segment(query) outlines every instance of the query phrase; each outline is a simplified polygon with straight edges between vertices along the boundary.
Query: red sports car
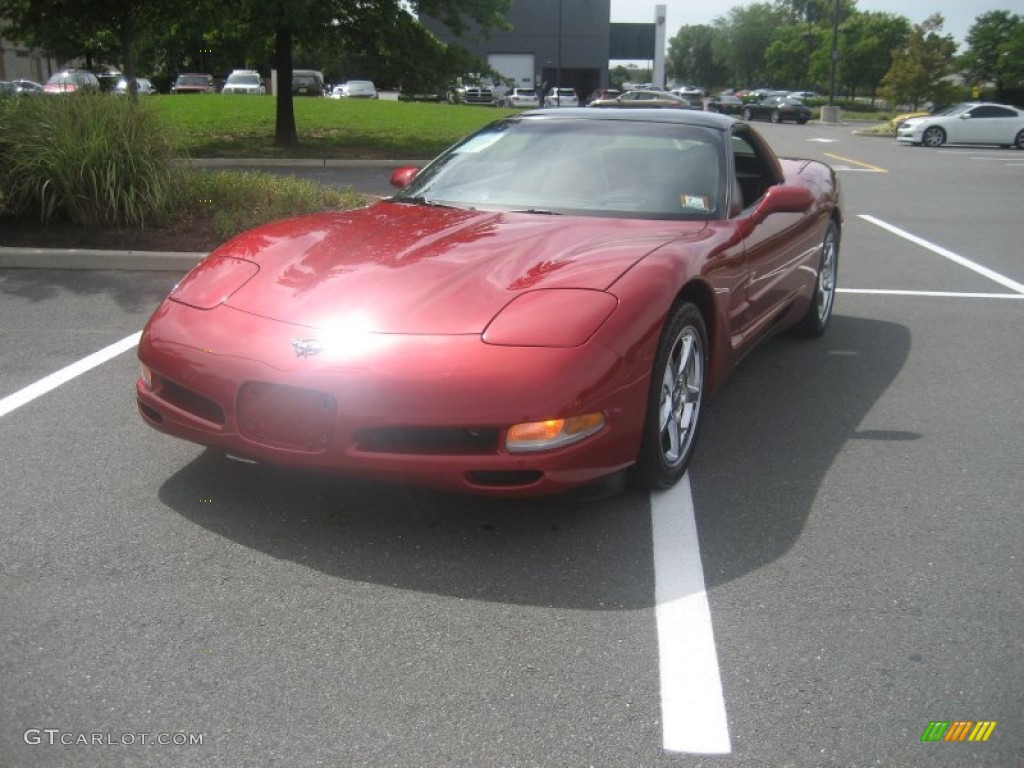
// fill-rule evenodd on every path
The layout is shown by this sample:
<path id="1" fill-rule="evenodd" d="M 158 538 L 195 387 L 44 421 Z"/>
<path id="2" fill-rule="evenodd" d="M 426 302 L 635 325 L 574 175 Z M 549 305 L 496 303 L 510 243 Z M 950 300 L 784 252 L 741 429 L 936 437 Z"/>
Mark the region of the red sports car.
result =
<path id="1" fill-rule="evenodd" d="M 667 488 L 684 474 L 700 426 L 703 405 L 743 354 L 772 333 L 791 327 L 811 336 L 823 333 L 832 313 L 841 227 L 838 181 L 830 168 L 814 161 L 778 159 L 751 125 L 723 115 L 681 110 L 598 110 L 582 108 L 526 112 L 496 121 L 448 150 L 424 168 L 398 168 L 391 180 L 401 191 L 364 209 L 307 216 L 262 226 L 225 243 L 181 281 L 151 317 L 138 348 L 143 371 L 136 388 L 141 417 L 158 430 L 248 459 L 483 494 L 526 496 L 557 492 L 625 471 L 644 487 Z"/>

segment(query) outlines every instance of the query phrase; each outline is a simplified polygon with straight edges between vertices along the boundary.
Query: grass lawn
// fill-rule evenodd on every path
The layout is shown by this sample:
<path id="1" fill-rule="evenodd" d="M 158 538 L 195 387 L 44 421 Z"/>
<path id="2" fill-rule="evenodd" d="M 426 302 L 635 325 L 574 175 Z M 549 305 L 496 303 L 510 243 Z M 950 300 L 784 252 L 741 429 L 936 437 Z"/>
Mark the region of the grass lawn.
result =
<path id="1" fill-rule="evenodd" d="M 195 96 L 163 95 L 146 98 L 174 131 L 181 149 L 194 157 L 336 158 L 347 159 L 375 158 L 402 159 L 430 158 L 459 139 L 491 121 L 514 111 L 482 106 L 453 105 L 440 103 L 304 98 L 294 98 L 295 119 L 300 145 L 285 151 L 274 146 L 276 98 L 212 94 Z"/>

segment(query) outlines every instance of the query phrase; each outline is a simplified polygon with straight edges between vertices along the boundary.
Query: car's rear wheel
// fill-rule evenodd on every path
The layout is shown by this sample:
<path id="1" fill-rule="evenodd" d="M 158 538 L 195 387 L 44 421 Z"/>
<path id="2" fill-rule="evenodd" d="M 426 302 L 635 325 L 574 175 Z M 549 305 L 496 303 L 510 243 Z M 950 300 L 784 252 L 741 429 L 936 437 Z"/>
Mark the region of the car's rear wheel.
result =
<path id="1" fill-rule="evenodd" d="M 1016 136 L 1014 144 L 1017 149 L 1024 150 L 1024 130 L 1020 130 Z"/>
<path id="2" fill-rule="evenodd" d="M 743 119 L 748 122 L 752 120 L 752 111 L 749 109 L 744 109 L 742 113 Z"/>
<path id="3" fill-rule="evenodd" d="M 809 337 L 818 337 L 823 335 L 829 323 L 834 305 L 840 242 L 840 235 L 836 221 L 830 221 L 823 239 L 813 297 L 807 312 L 794 330 L 796 334 Z"/>
<path id="4" fill-rule="evenodd" d="M 929 147 L 940 147 L 945 143 L 946 139 L 945 131 L 941 127 L 934 126 L 926 129 L 922 135 L 922 145 Z"/>
<path id="5" fill-rule="evenodd" d="M 636 484 L 649 489 L 665 489 L 674 485 L 684 474 L 692 454 L 700 422 L 705 387 L 708 343 L 705 322 L 699 309 L 693 303 L 683 302 L 674 306 L 662 331 L 654 363 L 648 397 L 644 434 L 637 463 L 632 474 Z"/>
<path id="6" fill-rule="evenodd" d="M 773 110 L 771 114 L 771 122 L 776 124 L 782 122 L 782 116 L 780 110 Z"/>

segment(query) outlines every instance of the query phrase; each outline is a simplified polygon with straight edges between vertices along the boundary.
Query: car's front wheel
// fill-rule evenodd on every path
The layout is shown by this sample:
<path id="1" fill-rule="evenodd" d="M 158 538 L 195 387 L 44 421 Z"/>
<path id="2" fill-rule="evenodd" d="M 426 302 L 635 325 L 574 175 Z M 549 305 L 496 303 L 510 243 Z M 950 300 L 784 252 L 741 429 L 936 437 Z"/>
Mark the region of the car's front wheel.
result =
<path id="1" fill-rule="evenodd" d="M 782 122 L 782 113 L 778 110 L 773 110 L 771 114 L 771 122 L 777 124 Z"/>
<path id="2" fill-rule="evenodd" d="M 929 147 L 940 147 L 945 143 L 946 139 L 945 131 L 941 127 L 934 126 L 926 129 L 922 135 L 922 145 Z"/>
<path id="3" fill-rule="evenodd" d="M 807 312 L 793 331 L 799 335 L 810 337 L 818 337 L 823 335 L 829 323 L 833 310 L 836 287 L 840 240 L 838 225 L 833 219 L 828 225 L 822 243 L 818 269 L 813 296 Z"/>
<path id="4" fill-rule="evenodd" d="M 705 387 L 708 346 L 706 327 L 701 311 L 693 303 L 683 302 L 674 306 L 662 331 L 656 354 L 648 396 L 644 435 L 633 477 L 637 484 L 648 489 L 665 489 L 674 485 L 684 474 L 692 454 L 700 422 Z"/>
<path id="5" fill-rule="evenodd" d="M 743 109 L 742 116 L 745 121 L 751 121 L 753 116 L 751 109 Z"/>
<path id="6" fill-rule="evenodd" d="M 1024 150 L 1024 130 L 1020 130 L 1016 136 L 1014 144 L 1018 150 Z"/>

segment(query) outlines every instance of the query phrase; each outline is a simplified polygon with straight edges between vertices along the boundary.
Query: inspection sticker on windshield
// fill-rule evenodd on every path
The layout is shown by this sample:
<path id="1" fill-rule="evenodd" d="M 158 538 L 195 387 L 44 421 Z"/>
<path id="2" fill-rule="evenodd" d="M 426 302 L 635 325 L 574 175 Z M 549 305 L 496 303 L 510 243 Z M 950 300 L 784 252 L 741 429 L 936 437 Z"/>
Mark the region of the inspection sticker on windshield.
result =
<path id="1" fill-rule="evenodd" d="M 706 212 L 711 210 L 710 201 L 709 197 L 705 196 L 680 194 L 680 204 L 685 209 Z"/>

